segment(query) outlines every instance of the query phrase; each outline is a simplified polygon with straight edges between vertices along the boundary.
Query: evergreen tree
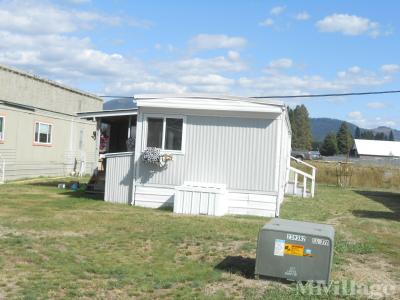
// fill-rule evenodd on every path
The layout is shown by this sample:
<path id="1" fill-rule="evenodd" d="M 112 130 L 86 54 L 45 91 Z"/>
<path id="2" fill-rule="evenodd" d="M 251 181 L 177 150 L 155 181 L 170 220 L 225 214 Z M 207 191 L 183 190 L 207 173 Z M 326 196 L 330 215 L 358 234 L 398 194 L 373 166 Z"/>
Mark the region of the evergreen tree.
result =
<path id="1" fill-rule="evenodd" d="M 375 140 L 383 140 L 387 139 L 384 137 L 386 137 L 384 133 L 382 132 L 377 132 L 374 137 Z"/>
<path id="2" fill-rule="evenodd" d="M 337 143 L 338 149 L 340 154 L 348 154 L 350 151 L 353 145 L 353 139 L 347 124 L 346 122 L 342 122 L 342 123 L 337 134 Z"/>
<path id="3" fill-rule="evenodd" d="M 334 155 L 338 153 L 338 149 L 337 142 L 336 134 L 332 133 L 329 133 L 325 138 L 322 145 L 320 149 L 320 153 L 325 156 L 330 156 Z"/>
<path id="4" fill-rule="evenodd" d="M 361 135 L 361 131 L 359 127 L 356 127 L 355 132 L 355 137 L 353 138 L 357 139 L 360 139 Z"/>
<path id="5" fill-rule="evenodd" d="M 366 130 L 362 132 L 360 137 L 361 139 L 372 140 L 374 139 L 374 135 L 372 131 L 368 130 Z"/>
<path id="6" fill-rule="evenodd" d="M 292 131 L 292 148 L 294 149 L 298 149 L 296 148 L 297 142 L 297 128 L 295 124 L 295 113 L 293 108 L 288 107 L 288 111 L 290 123 Z"/>
<path id="7" fill-rule="evenodd" d="M 312 146 L 312 140 L 311 127 L 308 112 L 304 105 L 297 105 L 294 110 L 289 110 L 290 121 L 292 128 L 292 148 L 299 150 L 311 150 Z"/>
<path id="8" fill-rule="evenodd" d="M 391 130 L 389 136 L 388 140 L 389 138 L 389 141 L 394 141 L 394 137 L 393 130 Z"/>

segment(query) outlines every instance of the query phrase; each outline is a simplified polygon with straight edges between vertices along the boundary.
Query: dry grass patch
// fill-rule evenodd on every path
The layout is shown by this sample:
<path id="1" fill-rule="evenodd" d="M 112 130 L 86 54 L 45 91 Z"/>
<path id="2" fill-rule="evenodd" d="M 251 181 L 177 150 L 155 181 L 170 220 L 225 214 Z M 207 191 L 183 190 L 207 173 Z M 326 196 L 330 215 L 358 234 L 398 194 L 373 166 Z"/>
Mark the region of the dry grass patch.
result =
<path id="1" fill-rule="evenodd" d="M 263 218 L 230 216 L 217 218 L 182 216 L 176 217 L 172 212 L 105 203 L 87 197 L 83 193 L 57 189 L 56 181 L 0 186 L 0 289 L 0 299 L 43 299 L 52 298 L 75 299 L 130 299 L 134 298 L 145 299 L 233 299 L 299 299 L 294 285 L 254 279 L 255 254 L 258 231 L 267 220 Z M 400 285 L 400 223 L 397 218 L 399 195 L 394 193 L 373 194 L 322 186 L 318 186 L 316 199 L 288 198 L 281 209 L 283 218 L 329 223 L 334 225 L 336 232 L 333 280 L 354 279 L 364 282 L 372 281 L 379 276 L 385 281 Z M 368 277 L 360 277 L 364 273 L 368 273 Z"/>

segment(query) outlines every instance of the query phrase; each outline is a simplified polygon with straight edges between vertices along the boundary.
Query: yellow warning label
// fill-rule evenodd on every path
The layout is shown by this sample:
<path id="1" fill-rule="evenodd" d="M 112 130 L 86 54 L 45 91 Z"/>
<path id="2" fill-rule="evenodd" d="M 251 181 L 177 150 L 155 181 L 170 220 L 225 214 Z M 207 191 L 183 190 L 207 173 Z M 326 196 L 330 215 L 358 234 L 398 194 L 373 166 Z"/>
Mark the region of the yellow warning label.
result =
<path id="1" fill-rule="evenodd" d="M 285 243 L 285 247 L 284 252 L 285 255 L 304 256 L 304 246 L 302 245 L 295 244 L 291 244 Z"/>

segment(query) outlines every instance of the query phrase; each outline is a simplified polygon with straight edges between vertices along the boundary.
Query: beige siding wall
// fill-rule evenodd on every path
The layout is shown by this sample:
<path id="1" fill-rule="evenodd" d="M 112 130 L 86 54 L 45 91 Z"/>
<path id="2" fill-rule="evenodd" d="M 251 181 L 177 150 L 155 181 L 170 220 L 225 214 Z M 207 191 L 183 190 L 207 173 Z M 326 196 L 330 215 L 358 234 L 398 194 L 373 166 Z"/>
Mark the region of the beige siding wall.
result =
<path id="1" fill-rule="evenodd" d="M 66 118 L 53 115 L 35 112 L 29 112 L 7 107 L 0 104 L 0 115 L 5 115 L 5 138 L 3 143 L 0 143 L 0 154 L 6 161 L 6 180 L 11 180 L 28 177 L 45 176 L 68 175 L 75 168 L 79 171 L 80 161 L 86 161 L 86 172 L 90 172 L 96 165 L 95 142 L 91 136 L 95 128 L 95 123 L 83 121 L 73 117 Z M 48 146 L 34 144 L 34 127 L 35 121 L 39 121 L 53 124 L 52 135 L 52 143 Z M 79 142 L 82 130 L 82 146 Z"/>
<path id="2" fill-rule="evenodd" d="M 9 70 L 0 66 L 0 100 L 6 100 L 50 110 L 69 114 L 73 114 L 84 111 L 93 111 L 102 109 L 102 101 L 98 98 L 87 95 L 83 92 L 74 92 L 66 88 L 62 88 L 34 77 Z"/>
<path id="3" fill-rule="evenodd" d="M 0 115 L 5 116 L 5 137 L 4 142 L 0 142 L 0 156 L 6 160 L 6 181 L 20 178 L 42 176 L 67 175 L 74 169 L 79 170 L 81 161 L 86 161 L 86 172 L 90 172 L 96 165 L 96 144 L 91 136 L 96 129 L 95 123 L 81 120 L 76 117 L 76 112 L 102 110 L 102 100 L 80 92 L 75 92 L 67 88 L 59 87 L 55 84 L 13 71 L 0 66 Z M 52 141 L 50 146 L 34 145 L 34 125 L 36 121 L 53 124 Z M 33 111 L 1 104 L 1 100 L 8 101 L 35 107 Z"/>

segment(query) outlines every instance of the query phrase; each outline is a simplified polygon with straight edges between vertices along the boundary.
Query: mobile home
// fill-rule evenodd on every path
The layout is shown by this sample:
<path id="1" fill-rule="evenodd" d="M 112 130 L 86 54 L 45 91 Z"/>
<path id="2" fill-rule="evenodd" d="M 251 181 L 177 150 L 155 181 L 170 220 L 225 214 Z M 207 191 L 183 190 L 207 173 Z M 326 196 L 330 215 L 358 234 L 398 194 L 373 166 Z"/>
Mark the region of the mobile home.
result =
<path id="1" fill-rule="evenodd" d="M 98 110 L 102 108 L 103 101 L 96 96 L 16 69 L 0 65 L 0 182 L 28 177 L 69 175 L 73 173 L 92 173 L 93 169 L 97 167 L 97 155 L 95 151 L 95 137 L 96 127 L 95 123 L 77 117 L 76 113 L 80 111 Z"/>
<path id="2" fill-rule="evenodd" d="M 283 199 L 288 180 L 290 167 L 291 131 L 286 107 L 282 102 L 258 100 L 244 97 L 165 95 L 140 95 L 131 100 L 137 103 L 135 108 L 108 111 L 80 113 L 81 118 L 98 120 L 98 137 L 111 135 L 101 132 L 103 122 L 110 124 L 112 134 L 113 120 L 119 119 L 119 123 L 114 125 L 118 132 L 123 132 L 124 141 L 134 141 L 134 148 L 122 145 L 118 152 L 108 151 L 104 155 L 106 163 L 105 186 L 105 201 L 155 208 L 173 206 L 175 212 L 213 215 L 234 214 L 266 216 L 277 216 Z M 108 148 L 115 147 L 116 140 L 109 137 Z M 104 148 L 103 142 L 98 140 L 97 149 Z"/>

